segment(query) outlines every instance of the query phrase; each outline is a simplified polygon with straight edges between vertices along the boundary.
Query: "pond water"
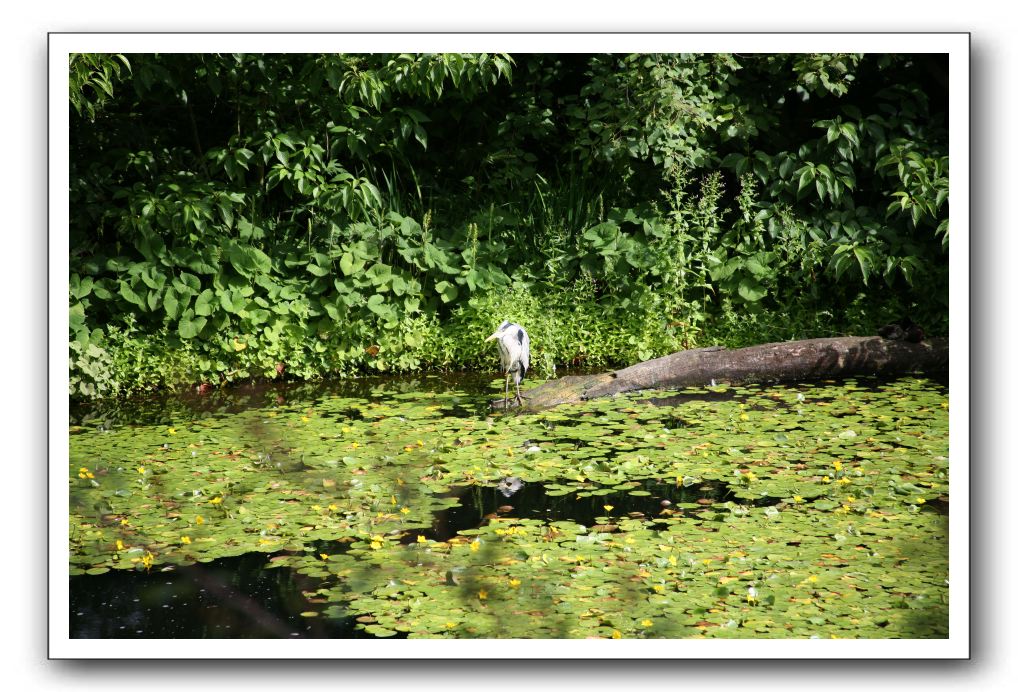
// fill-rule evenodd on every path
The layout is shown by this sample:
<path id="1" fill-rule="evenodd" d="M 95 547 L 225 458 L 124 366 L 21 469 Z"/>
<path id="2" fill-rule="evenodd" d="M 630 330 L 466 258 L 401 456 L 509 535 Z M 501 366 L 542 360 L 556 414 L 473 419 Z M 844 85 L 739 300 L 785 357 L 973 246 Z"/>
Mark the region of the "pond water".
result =
<path id="1" fill-rule="evenodd" d="M 70 430 L 70 620 L 72 637 L 862 637 L 946 637 L 948 633 L 948 393 L 941 381 L 911 378 L 649 392 L 529 414 L 488 410 L 504 382 L 480 376 L 430 376 L 417 378 L 361 379 L 323 385 L 252 387 L 200 396 L 142 400 L 73 409 Z"/>

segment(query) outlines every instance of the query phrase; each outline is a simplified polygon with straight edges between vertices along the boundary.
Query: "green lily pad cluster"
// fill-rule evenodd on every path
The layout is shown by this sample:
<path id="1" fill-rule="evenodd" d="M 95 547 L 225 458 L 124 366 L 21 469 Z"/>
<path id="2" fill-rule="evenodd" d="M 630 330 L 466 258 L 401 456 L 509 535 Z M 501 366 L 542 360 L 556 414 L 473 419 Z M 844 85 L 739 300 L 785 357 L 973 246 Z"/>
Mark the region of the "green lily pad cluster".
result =
<path id="1" fill-rule="evenodd" d="M 405 392 L 382 387 L 350 397 L 335 392 L 284 402 L 271 396 L 260 407 L 188 415 L 182 410 L 158 422 L 105 426 L 96 418 L 70 431 L 70 574 L 123 569 L 154 570 L 256 551 L 272 553 L 274 567 L 293 569 L 322 580 L 310 598 L 330 602 L 326 616 L 355 617 L 369 635 L 427 637 L 947 637 L 948 398 L 941 385 L 911 377 L 891 382 L 830 382 L 782 387 L 728 387 L 640 394 L 526 415 L 487 413 L 484 392 L 434 387 Z M 434 528 L 476 488 L 492 488 L 507 476 L 567 503 L 598 503 L 603 509 L 593 522 L 566 516 L 532 516 L 508 505 L 447 537 Z M 672 488 L 675 502 L 654 502 L 661 488 Z"/>

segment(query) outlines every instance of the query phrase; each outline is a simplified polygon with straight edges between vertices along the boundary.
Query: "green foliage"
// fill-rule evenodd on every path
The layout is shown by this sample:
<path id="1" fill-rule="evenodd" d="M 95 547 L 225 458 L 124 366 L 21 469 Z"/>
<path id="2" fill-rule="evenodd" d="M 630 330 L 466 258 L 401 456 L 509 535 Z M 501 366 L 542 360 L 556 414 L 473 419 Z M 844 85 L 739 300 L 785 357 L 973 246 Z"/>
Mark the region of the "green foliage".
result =
<path id="1" fill-rule="evenodd" d="M 69 102 L 78 114 L 93 122 L 105 103 L 114 96 L 114 84 L 123 78 L 122 69 L 130 72 L 131 66 L 126 57 L 122 55 L 71 53 L 69 57 Z"/>
<path id="2" fill-rule="evenodd" d="M 778 332 L 764 323 L 798 309 L 834 316 L 834 324 L 852 329 L 850 306 L 868 302 L 872 315 L 898 309 L 924 316 L 928 333 L 946 330 L 949 185 L 942 57 L 899 55 L 384 55 L 73 55 L 70 60 L 71 105 L 83 116 L 71 122 L 69 335 L 72 393 L 90 397 L 156 386 L 277 376 L 278 367 L 299 378 L 423 368 L 491 367 L 479 339 L 503 318 L 519 319 L 532 331 L 538 371 L 547 376 L 558 366 L 623 364 L 717 339 L 733 315 L 744 315 L 764 333 Z M 153 361 L 152 379 L 138 375 L 120 351 Z M 824 324 L 797 314 L 811 332 Z M 141 355 L 133 341 L 152 340 Z M 170 358 L 188 366 L 161 367 Z"/>

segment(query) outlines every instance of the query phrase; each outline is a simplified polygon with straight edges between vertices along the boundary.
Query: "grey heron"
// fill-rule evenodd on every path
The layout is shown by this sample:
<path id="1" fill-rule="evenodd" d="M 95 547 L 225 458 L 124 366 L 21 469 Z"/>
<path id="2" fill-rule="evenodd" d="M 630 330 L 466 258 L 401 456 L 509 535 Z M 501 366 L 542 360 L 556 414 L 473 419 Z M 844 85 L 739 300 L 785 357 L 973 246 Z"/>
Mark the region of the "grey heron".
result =
<path id="1" fill-rule="evenodd" d="M 501 366 L 506 375 L 506 381 L 503 408 L 507 408 L 508 402 L 509 379 L 513 378 L 516 390 L 515 400 L 518 405 L 522 405 L 522 399 L 520 393 L 520 384 L 529 367 L 530 353 L 530 344 L 529 337 L 525 329 L 519 325 L 506 320 L 485 341 L 497 340 Z"/>

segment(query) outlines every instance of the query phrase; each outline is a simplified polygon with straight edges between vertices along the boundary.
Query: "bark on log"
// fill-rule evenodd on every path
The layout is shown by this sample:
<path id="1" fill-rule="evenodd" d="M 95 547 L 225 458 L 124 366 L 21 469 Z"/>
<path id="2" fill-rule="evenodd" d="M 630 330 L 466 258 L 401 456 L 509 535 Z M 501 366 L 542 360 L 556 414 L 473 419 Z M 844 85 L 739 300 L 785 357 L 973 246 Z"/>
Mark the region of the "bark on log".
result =
<path id="1" fill-rule="evenodd" d="M 569 403 L 644 389 L 666 389 L 708 385 L 712 382 L 732 384 L 783 382 L 862 375 L 893 375 L 919 371 L 934 372 L 946 370 L 948 363 L 948 339 L 936 338 L 917 343 L 874 337 L 838 337 L 765 344 L 740 349 L 728 350 L 722 347 L 691 349 L 641 363 L 613 372 L 593 375 L 565 377 L 547 382 L 526 392 L 524 410 L 538 410 Z"/>

